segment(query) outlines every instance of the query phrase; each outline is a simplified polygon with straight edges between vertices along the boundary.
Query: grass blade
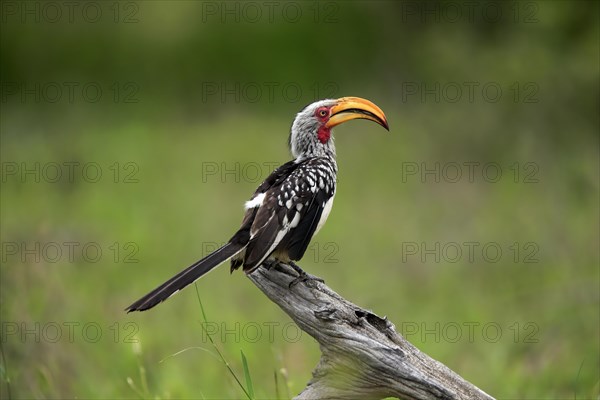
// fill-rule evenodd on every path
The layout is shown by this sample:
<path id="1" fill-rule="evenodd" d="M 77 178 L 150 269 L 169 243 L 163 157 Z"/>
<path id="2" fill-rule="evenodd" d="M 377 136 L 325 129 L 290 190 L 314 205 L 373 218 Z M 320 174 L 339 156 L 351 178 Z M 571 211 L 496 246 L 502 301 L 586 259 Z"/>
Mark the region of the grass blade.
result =
<path id="1" fill-rule="evenodd" d="M 221 352 L 218 347 L 215 343 L 211 335 L 204 327 L 201 323 L 201 328 L 203 329 L 210 341 L 213 347 L 217 353 L 221 361 L 226 367 L 248 399 L 253 400 L 253 398 L 243 385 Z M 207 324 L 207 320 L 206 316 L 200 296 L 198 288 L 196 282 L 194 285 L 201 310 L 204 324 Z"/>
<path id="2" fill-rule="evenodd" d="M 242 350 L 241 351 L 241 355 L 244 373 L 246 382 L 246 386 L 249 394 L 252 399 L 254 399 L 255 395 L 254 393 L 253 386 L 247 361 L 247 360 Z"/>
<path id="3" fill-rule="evenodd" d="M 280 400 L 279 384 L 278 379 L 277 372 L 278 371 L 274 370 L 274 379 L 275 389 L 276 399 Z"/>

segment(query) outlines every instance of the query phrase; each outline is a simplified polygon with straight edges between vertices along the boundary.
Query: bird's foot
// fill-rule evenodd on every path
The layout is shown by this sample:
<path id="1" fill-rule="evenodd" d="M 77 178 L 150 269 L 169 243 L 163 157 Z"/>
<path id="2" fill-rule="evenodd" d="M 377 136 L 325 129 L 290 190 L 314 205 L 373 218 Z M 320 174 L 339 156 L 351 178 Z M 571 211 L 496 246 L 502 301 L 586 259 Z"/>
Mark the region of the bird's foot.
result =
<path id="1" fill-rule="evenodd" d="M 298 274 L 298 276 L 289 283 L 289 287 L 290 289 L 298 284 L 298 283 L 303 282 L 317 281 L 318 282 L 324 283 L 323 279 L 312 275 L 307 273 L 301 269 L 298 265 L 291 261 L 287 264 L 290 265 Z"/>
<path id="2" fill-rule="evenodd" d="M 272 259 L 268 259 L 264 261 L 262 265 L 269 271 L 274 267 L 278 267 L 277 266 L 279 263 Z"/>

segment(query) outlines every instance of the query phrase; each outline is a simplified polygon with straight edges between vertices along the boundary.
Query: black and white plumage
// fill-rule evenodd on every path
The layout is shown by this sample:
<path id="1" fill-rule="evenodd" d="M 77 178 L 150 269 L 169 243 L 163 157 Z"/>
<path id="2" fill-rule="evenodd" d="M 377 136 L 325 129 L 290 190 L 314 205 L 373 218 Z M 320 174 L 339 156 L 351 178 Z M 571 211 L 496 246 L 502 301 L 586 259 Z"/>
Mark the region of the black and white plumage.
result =
<path id="1" fill-rule="evenodd" d="M 231 271 L 242 267 L 246 273 L 251 273 L 268 259 L 288 263 L 302 258 L 312 238 L 324 224 L 331 210 L 336 189 L 337 166 L 335 149 L 331 132 L 333 127 L 349 120 L 359 118 L 372 120 L 388 129 L 387 121 L 381 109 L 367 100 L 354 97 L 324 100 L 308 105 L 296 116 L 290 132 L 289 145 L 294 159 L 282 165 L 270 174 L 245 204 L 246 211 L 240 228 L 225 245 L 179 273 L 128 307 L 126 311 L 142 311 L 153 307 L 193 282 L 226 260 L 231 259 Z"/>

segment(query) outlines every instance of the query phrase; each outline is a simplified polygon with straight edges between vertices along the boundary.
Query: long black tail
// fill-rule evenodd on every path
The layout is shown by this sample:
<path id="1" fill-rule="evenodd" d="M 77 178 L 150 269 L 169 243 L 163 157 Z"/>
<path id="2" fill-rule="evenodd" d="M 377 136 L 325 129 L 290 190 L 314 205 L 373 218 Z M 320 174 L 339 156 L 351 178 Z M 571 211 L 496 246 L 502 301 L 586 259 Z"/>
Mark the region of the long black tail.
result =
<path id="1" fill-rule="evenodd" d="M 243 246 L 229 242 L 220 248 L 179 273 L 125 309 L 127 312 L 138 311 L 143 311 L 152 308 L 195 281 L 208 272 L 240 251 Z"/>

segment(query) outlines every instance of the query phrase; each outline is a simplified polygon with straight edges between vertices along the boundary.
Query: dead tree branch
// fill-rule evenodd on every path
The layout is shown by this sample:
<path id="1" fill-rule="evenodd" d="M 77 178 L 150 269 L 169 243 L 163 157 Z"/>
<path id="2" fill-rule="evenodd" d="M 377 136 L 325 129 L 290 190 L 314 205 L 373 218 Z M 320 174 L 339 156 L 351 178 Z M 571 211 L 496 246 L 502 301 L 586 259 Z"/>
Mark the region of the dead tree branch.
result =
<path id="1" fill-rule="evenodd" d="M 395 331 L 394 325 L 387 320 L 357 306 L 344 299 L 324 284 L 313 280 L 298 283 L 290 289 L 288 284 L 298 276 L 294 270 L 285 264 L 269 269 L 262 267 L 248 276 L 251 281 L 296 322 L 298 326 L 320 343 L 322 355 L 309 384 L 295 399 L 377 399 L 387 397 L 407 399 L 494 399 L 442 364 L 423 353 Z"/>

